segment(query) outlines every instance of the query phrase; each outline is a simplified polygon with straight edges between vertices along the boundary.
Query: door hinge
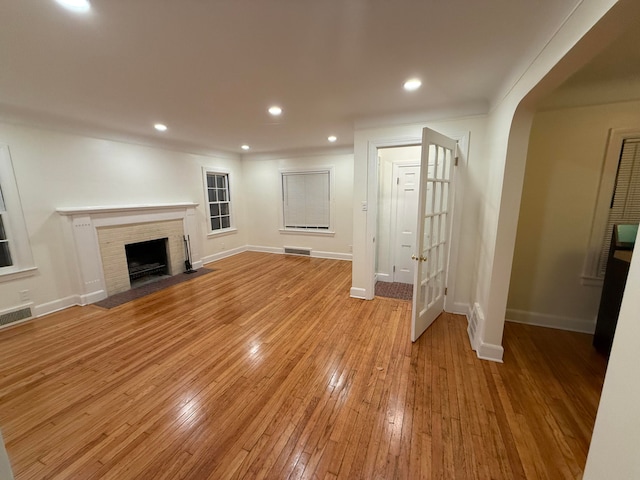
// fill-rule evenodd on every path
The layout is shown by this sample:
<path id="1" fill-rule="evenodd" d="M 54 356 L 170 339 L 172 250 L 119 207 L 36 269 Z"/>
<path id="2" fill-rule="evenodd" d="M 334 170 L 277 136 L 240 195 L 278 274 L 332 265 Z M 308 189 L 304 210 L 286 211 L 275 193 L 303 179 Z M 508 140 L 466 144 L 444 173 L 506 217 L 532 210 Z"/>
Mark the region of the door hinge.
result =
<path id="1" fill-rule="evenodd" d="M 455 160 L 454 166 L 458 166 L 459 161 L 459 157 L 457 156 L 456 155 Z"/>
<path id="2" fill-rule="evenodd" d="M 399 177 L 397 177 L 397 181 L 396 184 L 399 185 Z"/>
<path id="3" fill-rule="evenodd" d="M 449 288 L 445 287 L 444 294 L 445 295 L 447 295 L 448 289 Z"/>
<path id="4" fill-rule="evenodd" d="M 394 264 L 393 268 L 393 272 L 394 274 L 396 270 L 396 266 Z"/>

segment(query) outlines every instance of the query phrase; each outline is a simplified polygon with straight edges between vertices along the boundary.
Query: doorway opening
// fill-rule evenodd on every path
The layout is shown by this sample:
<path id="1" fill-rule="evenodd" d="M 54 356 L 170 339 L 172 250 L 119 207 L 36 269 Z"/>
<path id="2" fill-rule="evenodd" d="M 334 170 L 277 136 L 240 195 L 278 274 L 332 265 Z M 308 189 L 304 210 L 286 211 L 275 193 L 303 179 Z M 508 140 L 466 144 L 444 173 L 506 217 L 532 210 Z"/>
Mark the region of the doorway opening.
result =
<path id="1" fill-rule="evenodd" d="M 415 264 L 411 257 L 416 252 L 415 245 L 419 197 L 420 163 L 421 145 L 378 148 L 378 201 L 377 235 L 375 265 L 376 278 L 375 295 L 410 300 L 412 300 Z"/>

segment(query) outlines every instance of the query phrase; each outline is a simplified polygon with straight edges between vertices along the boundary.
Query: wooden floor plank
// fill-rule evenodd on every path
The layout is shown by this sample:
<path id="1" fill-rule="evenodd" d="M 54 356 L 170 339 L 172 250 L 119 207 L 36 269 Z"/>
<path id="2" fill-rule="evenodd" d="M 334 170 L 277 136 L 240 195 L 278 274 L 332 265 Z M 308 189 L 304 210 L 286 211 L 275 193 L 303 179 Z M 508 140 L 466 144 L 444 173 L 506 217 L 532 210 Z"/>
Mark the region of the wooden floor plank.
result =
<path id="1" fill-rule="evenodd" d="M 352 266 L 349 262 L 248 252 L 213 263 L 214 272 L 109 310 L 94 306 L 74 307 L 31 322 L 0 330 L 0 425 L 17 479 L 241 479 L 245 478 L 408 479 L 541 479 L 579 478 L 583 470 L 607 362 L 592 349 L 588 335 L 506 323 L 504 365 L 480 361 L 468 345 L 466 318 L 443 313 L 416 343 L 409 342 L 411 302 L 386 298 L 365 301 L 349 298 Z"/>

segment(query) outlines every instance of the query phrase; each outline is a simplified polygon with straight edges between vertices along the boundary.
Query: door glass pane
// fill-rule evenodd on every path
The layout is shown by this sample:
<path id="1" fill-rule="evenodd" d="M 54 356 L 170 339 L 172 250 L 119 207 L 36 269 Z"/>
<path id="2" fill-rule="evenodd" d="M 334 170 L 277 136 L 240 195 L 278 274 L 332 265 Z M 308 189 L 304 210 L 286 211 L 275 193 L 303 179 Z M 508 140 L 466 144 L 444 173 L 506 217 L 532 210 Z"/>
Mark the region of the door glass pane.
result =
<path id="1" fill-rule="evenodd" d="M 434 212 L 434 204 L 433 195 L 434 191 L 433 186 L 433 182 L 428 182 L 426 188 L 426 198 L 425 215 L 427 215 Z"/>
<path id="2" fill-rule="evenodd" d="M 439 180 L 443 178 L 444 167 L 443 169 L 444 163 L 444 148 L 438 145 L 437 150 L 437 154 L 438 160 L 437 167 L 436 176 Z"/>
<path id="3" fill-rule="evenodd" d="M 431 245 L 431 224 L 432 220 L 430 216 L 425 219 L 423 234 L 423 249 L 426 248 Z"/>
<path id="4" fill-rule="evenodd" d="M 429 275 L 430 277 L 434 277 L 437 272 L 438 262 L 438 252 L 440 247 L 436 246 L 431 250 L 430 261 L 430 271 Z"/>
<path id="5" fill-rule="evenodd" d="M 442 186 L 443 191 L 442 200 L 442 210 L 443 212 L 447 212 L 448 208 L 448 201 L 449 187 L 449 183 L 443 183 Z"/>
<path id="6" fill-rule="evenodd" d="M 446 159 L 444 169 L 444 178 L 448 180 L 450 180 L 451 179 L 450 172 L 452 161 L 452 151 L 448 149 L 446 151 Z"/>
<path id="7" fill-rule="evenodd" d="M 434 212 L 438 212 L 437 213 L 441 212 L 442 202 L 442 183 L 437 181 L 434 185 L 435 189 L 434 198 Z"/>
<path id="8" fill-rule="evenodd" d="M 430 145 L 429 146 L 429 150 L 428 165 L 427 174 L 428 178 L 432 179 L 436 178 L 435 177 L 436 170 L 435 172 L 436 164 L 435 158 L 436 150 L 436 146 L 432 144 Z"/>

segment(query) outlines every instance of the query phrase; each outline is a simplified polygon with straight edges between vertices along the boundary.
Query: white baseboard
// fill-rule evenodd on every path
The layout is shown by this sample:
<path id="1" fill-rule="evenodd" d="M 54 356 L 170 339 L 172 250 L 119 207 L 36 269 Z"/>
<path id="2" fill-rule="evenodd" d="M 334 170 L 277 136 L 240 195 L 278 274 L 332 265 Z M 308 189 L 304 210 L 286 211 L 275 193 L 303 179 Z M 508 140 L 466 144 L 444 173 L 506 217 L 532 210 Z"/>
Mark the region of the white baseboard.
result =
<path id="1" fill-rule="evenodd" d="M 84 295 L 76 295 L 76 301 L 75 305 L 79 305 L 83 306 L 97 302 L 107 298 L 108 296 L 106 290 L 100 290 Z"/>
<path id="2" fill-rule="evenodd" d="M 204 263 L 202 260 L 197 261 L 193 262 L 192 267 L 192 269 L 197 270 L 202 267 L 203 267 Z"/>
<path id="3" fill-rule="evenodd" d="M 393 279 L 392 279 L 390 274 L 382 273 L 377 273 L 376 276 L 376 281 L 386 282 L 390 283 L 393 282 Z"/>
<path id="4" fill-rule="evenodd" d="M 311 257 L 317 258 L 330 259 L 349 261 L 352 261 L 352 253 L 341 253 L 331 252 L 315 251 L 311 250 Z"/>
<path id="5" fill-rule="evenodd" d="M 484 360 L 495 361 L 493 362 L 503 363 L 503 359 L 504 349 L 501 345 L 488 344 L 481 341 L 476 351 L 477 357 Z"/>
<path id="6" fill-rule="evenodd" d="M 484 360 L 492 361 L 502 363 L 503 359 L 504 350 L 502 346 L 493 344 L 485 343 L 482 338 L 482 333 L 484 330 L 485 317 L 482 308 L 478 302 L 474 302 L 473 306 L 468 305 L 468 327 L 467 331 L 470 341 L 472 349 L 476 351 L 477 357 Z"/>
<path id="7" fill-rule="evenodd" d="M 447 308 L 447 312 L 456 314 L 463 315 L 469 319 L 470 317 L 470 306 L 468 303 L 458 302 L 453 302 L 451 306 Z"/>
<path id="8" fill-rule="evenodd" d="M 247 246 L 238 247 L 233 249 L 226 250 L 216 254 L 210 255 L 203 257 L 201 263 L 203 265 L 235 255 L 247 251 L 248 247 Z"/>
<path id="9" fill-rule="evenodd" d="M 82 297 L 78 295 L 73 295 L 42 304 L 36 305 L 33 309 L 34 317 L 39 317 L 59 311 L 68 308 L 72 306 L 81 305 L 86 305 L 86 303 L 83 304 L 81 299 Z"/>
<path id="10" fill-rule="evenodd" d="M 311 250 L 311 257 L 315 258 L 319 258 L 341 260 L 352 261 L 352 254 L 348 253 L 327 252 L 321 251 L 317 251 Z M 247 251 L 280 254 L 284 254 L 284 247 L 270 247 L 264 246 L 248 245 L 246 248 Z"/>
<path id="11" fill-rule="evenodd" d="M 511 309 L 507 309 L 506 314 L 506 320 L 512 322 L 531 325 L 551 328 L 591 334 L 595 333 L 596 319 L 591 320 L 585 319 L 533 312 Z"/>
<path id="12" fill-rule="evenodd" d="M 247 251 L 267 253 L 282 254 L 284 254 L 284 248 L 282 247 L 268 247 L 251 245 L 247 245 L 246 248 Z"/>
<path id="13" fill-rule="evenodd" d="M 360 299 L 366 299 L 366 291 L 364 288 L 360 288 L 352 287 L 350 290 L 350 297 Z"/>

